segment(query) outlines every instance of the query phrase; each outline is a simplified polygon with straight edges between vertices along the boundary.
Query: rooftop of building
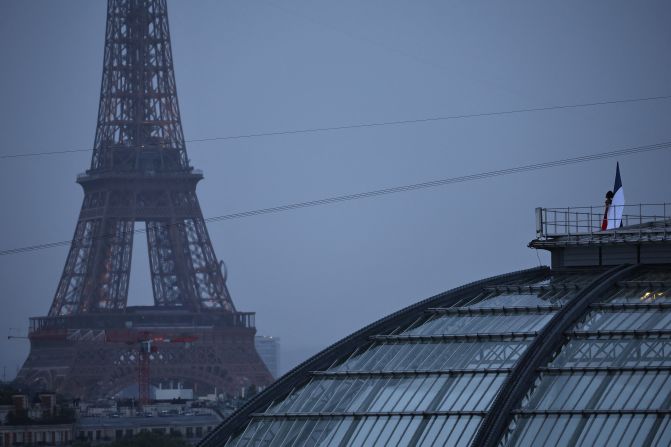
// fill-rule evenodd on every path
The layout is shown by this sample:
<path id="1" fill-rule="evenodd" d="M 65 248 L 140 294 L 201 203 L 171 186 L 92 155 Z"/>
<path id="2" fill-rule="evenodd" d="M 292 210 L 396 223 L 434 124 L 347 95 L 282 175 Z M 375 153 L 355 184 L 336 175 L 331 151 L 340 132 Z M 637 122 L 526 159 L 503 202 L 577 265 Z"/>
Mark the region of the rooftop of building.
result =
<path id="1" fill-rule="evenodd" d="M 533 248 L 551 249 L 556 247 L 598 245 L 642 244 L 669 242 L 671 239 L 671 203 L 661 203 L 657 204 L 646 204 L 626 205 L 622 206 L 621 227 L 602 230 L 603 214 L 603 207 L 536 208 L 536 238 L 528 245 Z"/>
<path id="2" fill-rule="evenodd" d="M 147 417 L 146 416 L 118 417 L 100 416 L 102 417 L 83 417 L 77 422 L 78 427 L 85 430 L 105 427 L 122 428 L 146 428 L 159 427 L 182 426 L 206 426 L 204 425 L 213 426 L 218 424 L 223 420 L 217 414 L 209 414 L 187 415 L 171 415 Z"/>
<path id="3" fill-rule="evenodd" d="M 332 345 L 289 372 L 222 423 L 200 445 L 207 446 L 302 445 L 412 445 L 491 446 L 554 445 L 669 445 L 671 434 L 671 244 L 666 235 L 668 217 L 645 222 L 628 222 L 621 228 L 602 234 L 593 228 L 562 234 L 550 232 L 547 208 L 539 212 L 544 219 L 532 247 L 544 241 L 552 253 L 552 267 L 539 267 L 484 279 L 428 298 L 379 320 Z M 640 235 L 658 230 L 661 221 L 664 236 L 653 244 Z M 575 236 L 591 238 L 585 247 L 568 241 Z M 632 231 L 637 226 L 639 239 L 620 238 Z M 595 246 L 595 256 L 575 252 Z M 657 255 L 652 257 L 644 247 L 655 245 Z M 639 262 L 642 254 L 648 263 Z"/>

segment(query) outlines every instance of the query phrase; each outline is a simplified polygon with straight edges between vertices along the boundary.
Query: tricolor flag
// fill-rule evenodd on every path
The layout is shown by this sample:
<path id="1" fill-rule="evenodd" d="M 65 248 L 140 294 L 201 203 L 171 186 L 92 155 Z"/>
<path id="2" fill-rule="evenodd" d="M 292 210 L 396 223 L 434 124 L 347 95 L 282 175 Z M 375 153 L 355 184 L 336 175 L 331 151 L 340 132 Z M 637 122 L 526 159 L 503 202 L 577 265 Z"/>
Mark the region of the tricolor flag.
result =
<path id="1" fill-rule="evenodd" d="M 612 202 L 607 213 L 607 224 L 606 229 L 613 229 L 621 227 L 621 220 L 624 209 L 625 202 L 624 191 L 621 180 L 619 167 L 619 163 L 618 161 L 616 169 L 615 185 L 614 185 Z"/>

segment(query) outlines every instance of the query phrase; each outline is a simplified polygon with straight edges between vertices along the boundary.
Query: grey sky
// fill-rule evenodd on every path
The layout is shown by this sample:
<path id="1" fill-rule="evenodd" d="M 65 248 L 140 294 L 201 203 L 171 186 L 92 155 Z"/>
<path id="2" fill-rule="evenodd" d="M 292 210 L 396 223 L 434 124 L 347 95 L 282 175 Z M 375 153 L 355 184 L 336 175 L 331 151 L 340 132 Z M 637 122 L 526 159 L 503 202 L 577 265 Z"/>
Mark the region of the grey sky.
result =
<path id="1" fill-rule="evenodd" d="M 665 1 L 479 2 L 375 0 L 309 1 L 174 1 L 169 1 L 172 39 L 182 120 L 187 139 L 493 111 L 671 94 L 671 4 Z M 613 183 L 615 159 L 328 206 L 211 224 L 209 229 L 218 257 L 229 265 L 229 287 L 238 309 L 256 311 L 258 333 L 280 336 L 283 344 L 284 369 L 369 322 L 427 296 L 485 276 L 537 265 L 536 253 L 525 247 L 534 234 L 533 208 L 537 206 L 599 205 Z M 206 217 L 671 140 L 671 100 L 366 129 L 188 144 L 192 165 L 205 171 L 198 193 Z M 100 86 L 105 19 L 104 0 L 0 0 L 0 154 L 92 147 Z M 90 152 L 0 161 L 0 249 L 71 239 L 83 195 L 74 177 L 89 166 Z M 27 340 L 7 341 L 4 334 L 26 332 L 29 316 L 46 315 L 68 251 L 65 247 L 1 258 L 0 364 L 11 378 L 27 354 Z M 671 201 L 670 150 L 619 159 L 628 203 Z M 136 238 L 130 304 L 148 303 L 150 293 L 145 243 Z"/>

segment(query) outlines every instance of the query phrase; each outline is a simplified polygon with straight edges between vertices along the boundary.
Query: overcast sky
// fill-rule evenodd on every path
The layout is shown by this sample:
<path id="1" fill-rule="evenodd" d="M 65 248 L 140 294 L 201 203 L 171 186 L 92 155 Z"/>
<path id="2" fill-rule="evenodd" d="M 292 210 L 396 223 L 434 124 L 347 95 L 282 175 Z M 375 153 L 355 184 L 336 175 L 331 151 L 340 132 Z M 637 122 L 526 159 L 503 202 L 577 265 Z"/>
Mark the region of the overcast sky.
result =
<path id="1" fill-rule="evenodd" d="M 385 0 L 293 1 L 173 1 L 168 2 L 178 93 L 187 140 L 275 131 L 356 124 L 671 95 L 671 5 L 668 1 L 512 2 Z M 258 333 L 281 337 L 283 370 L 372 321 L 426 297 L 479 278 L 538 265 L 539 257 L 525 245 L 534 237 L 534 207 L 602 205 L 604 193 L 613 187 L 616 158 L 340 204 L 210 224 L 209 229 L 217 255 L 229 266 L 229 287 L 238 310 L 256 311 Z M 189 143 L 187 149 L 193 166 L 205 170 L 198 194 L 206 217 L 487 171 L 655 143 L 671 141 L 671 99 L 646 102 L 317 133 Z M 95 131 L 103 53 L 105 9 L 104 0 L 0 0 L 0 154 L 91 148 Z M 83 195 L 74 178 L 90 165 L 90 152 L 0 160 L 0 249 L 71 239 Z M 26 334 L 29 317 L 47 314 L 68 250 L 62 247 L 0 258 L 0 364 L 11 379 L 29 351 L 28 340 L 7 341 L 5 335 Z M 671 150 L 619 158 L 628 203 L 671 201 Z M 146 243 L 135 243 L 129 305 L 151 303 Z M 547 265 L 548 256 L 540 252 L 540 261 Z"/>

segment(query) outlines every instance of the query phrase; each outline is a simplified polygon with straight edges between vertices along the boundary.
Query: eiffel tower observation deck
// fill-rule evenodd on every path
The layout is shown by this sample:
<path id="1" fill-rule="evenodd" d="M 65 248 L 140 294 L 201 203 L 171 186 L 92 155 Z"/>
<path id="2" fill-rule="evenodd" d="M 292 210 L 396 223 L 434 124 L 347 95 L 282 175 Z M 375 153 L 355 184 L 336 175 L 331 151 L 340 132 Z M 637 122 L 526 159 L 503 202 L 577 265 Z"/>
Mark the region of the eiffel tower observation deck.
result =
<path id="1" fill-rule="evenodd" d="M 87 399 L 110 397 L 145 380 L 154 385 L 174 381 L 193 388 L 196 396 L 218 390 L 234 395 L 251 385 L 264 386 L 273 380 L 254 348 L 254 314 L 237 311 L 229 293 L 224 272 L 214 252 L 196 193 L 196 185 L 204 176 L 190 165 L 186 150 L 176 90 L 166 0 L 108 0 L 99 112 L 90 168 L 76 180 L 84 189 L 84 198 L 70 249 L 48 316 L 31 319 L 30 333 L 31 351 L 16 379 L 21 382 Z M 154 306 L 127 307 L 132 248 L 136 221 L 145 223 Z M 139 373 L 138 340 L 154 340 L 144 380 Z"/>

